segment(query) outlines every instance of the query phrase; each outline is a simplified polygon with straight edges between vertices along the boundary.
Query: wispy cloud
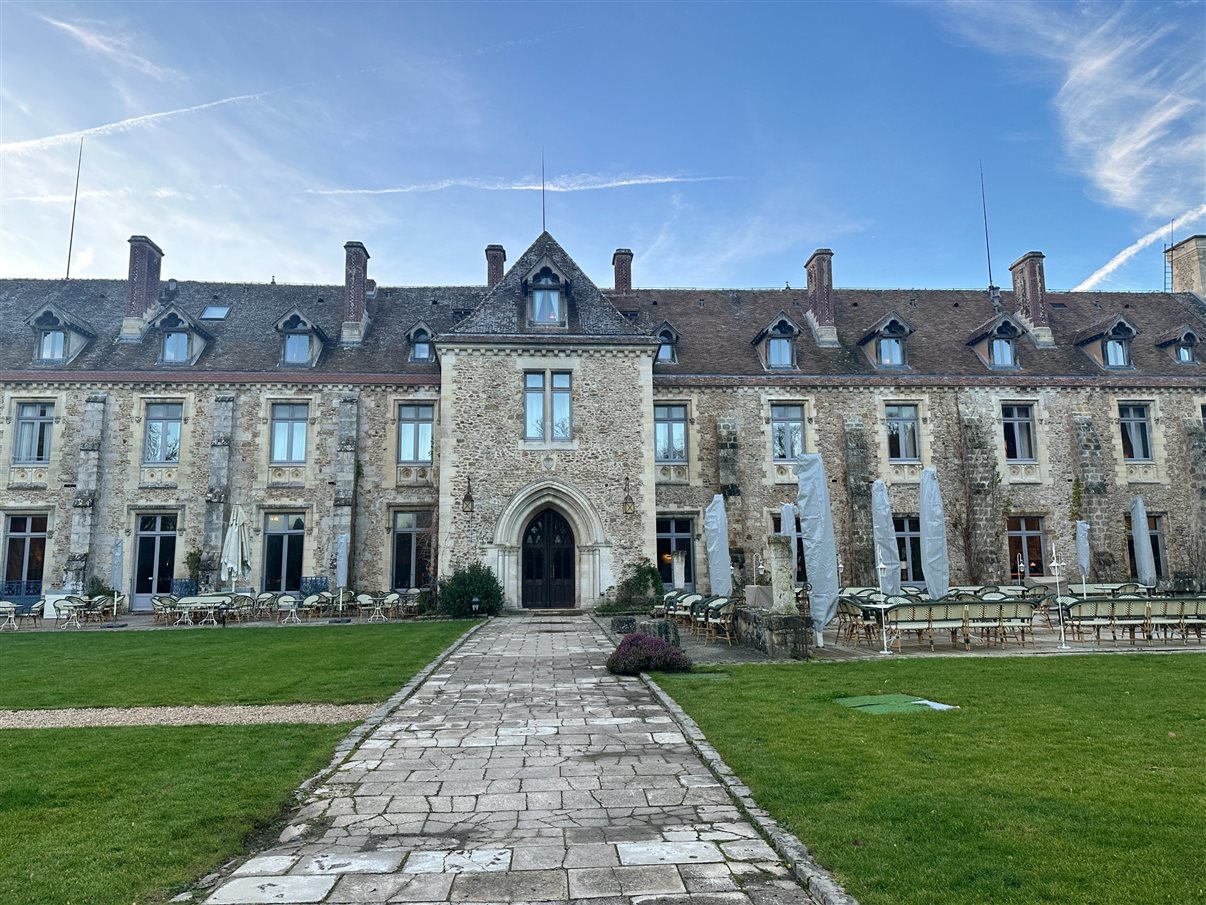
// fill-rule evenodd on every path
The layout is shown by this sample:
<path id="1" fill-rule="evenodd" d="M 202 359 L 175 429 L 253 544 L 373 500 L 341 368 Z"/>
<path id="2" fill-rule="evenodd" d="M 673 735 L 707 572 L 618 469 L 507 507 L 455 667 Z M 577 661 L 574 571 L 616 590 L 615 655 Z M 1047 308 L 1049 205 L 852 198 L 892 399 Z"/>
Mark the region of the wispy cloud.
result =
<path id="1" fill-rule="evenodd" d="M 72 203 L 76 196 L 69 193 L 49 193 L 47 194 L 19 195 L 2 198 L 5 203 L 27 203 L 43 205 Z M 130 189 L 117 189 L 113 190 L 86 190 L 79 192 L 79 200 L 96 200 L 128 196 L 135 193 Z M 192 197 L 171 188 L 157 187 L 145 191 L 139 190 L 139 194 L 146 194 L 157 199 L 175 199 Z"/>
<path id="2" fill-rule="evenodd" d="M 1075 292 L 1086 291 L 1094 288 L 1117 270 L 1136 254 L 1169 234 L 1169 225 L 1163 225 L 1143 236 L 1117 254 L 1108 262 L 1071 290 Z M 1184 226 L 1206 216 L 1206 203 L 1186 212 L 1174 219 L 1170 225 L 1174 229 Z"/>
<path id="3" fill-rule="evenodd" d="M 91 128 L 34 139 L 0 144 L 0 155 L 15 154 L 27 154 L 66 144 L 74 143 L 85 137 L 119 133 L 160 123 L 171 118 L 229 104 L 260 99 L 286 89 L 278 88 L 267 91 L 225 98 L 193 106 L 133 117 Z"/>
<path id="4" fill-rule="evenodd" d="M 104 23 L 81 20 L 73 22 L 62 21 L 45 15 L 34 14 L 43 21 L 68 35 L 91 52 L 111 61 L 162 81 L 174 78 L 181 78 L 181 74 L 170 68 L 157 65 L 134 50 L 135 39 L 133 35 L 108 33 L 102 30 Z"/>
<path id="5" fill-rule="evenodd" d="M 305 189 L 306 193 L 318 195 L 381 195 L 436 192 L 454 188 L 464 188 L 487 191 L 546 191 L 552 193 L 561 193 L 602 190 L 636 186 L 693 183 L 730 180 L 730 176 L 640 175 L 622 175 L 612 177 L 588 174 L 556 176 L 542 184 L 538 181 L 517 181 L 464 178 L 381 188 L 359 188 Z"/>
<path id="6" fill-rule="evenodd" d="M 1088 177 L 1093 191 L 1104 203 L 1165 221 L 1199 202 L 1206 194 L 1206 59 L 1201 52 L 1202 33 L 1161 22 L 1162 11 L 1153 5 L 1054 4 L 1023 0 L 1006 4 L 985 3 L 978 0 L 949 0 L 936 6 L 949 28 L 971 42 L 1033 69 L 1033 62 L 1054 68 L 1061 82 L 1051 101 L 1058 116 L 1069 160 Z"/>

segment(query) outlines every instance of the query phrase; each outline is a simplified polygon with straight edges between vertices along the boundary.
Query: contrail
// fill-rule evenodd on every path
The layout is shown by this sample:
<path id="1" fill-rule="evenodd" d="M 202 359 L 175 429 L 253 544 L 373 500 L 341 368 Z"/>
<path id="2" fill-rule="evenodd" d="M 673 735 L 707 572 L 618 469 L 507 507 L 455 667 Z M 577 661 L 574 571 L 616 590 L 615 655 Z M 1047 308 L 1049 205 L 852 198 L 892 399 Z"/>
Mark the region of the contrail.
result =
<path id="1" fill-rule="evenodd" d="M 1165 224 L 1140 238 L 1117 254 L 1104 265 L 1070 291 L 1076 292 L 1086 291 L 1095 287 L 1140 251 L 1149 246 L 1167 234 L 1169 227 Z M 1206 216 L 1206 203 L 1186 212 L 1174 219 L 1172 226 L 1175 228 L 1202 217 Z"/>
<path id="2" fill-rule="evenodd" d="M 142 115 L 82 130 L 34 139 L 0 144 L 0 154 L 26 154 L 65 144 L 77 143 L 82 137 L 118 133 L 154 123 L 169 118 L 228 104 L 259 99 L 287 89 L 283 87 L 262 92 L 225 98 L 202 104 L 174 110 Z"/>
<path id="3" fill-rule="evenodd" d="M 383 188 L 307 189 L 305 193 L 319 195 L 378 195 L 435 192 L 453 188 L 465 188 L 488 191 L 531 191 L 572 192 L 611 189 L 631 186 L 688 183 L 729 180 L 733 177 L 722 176 L 634 175 L 608 178 L 595 176 L 583 175 L 560 177 L 550 180 L 543 187 L 539 181 L 521 182 L 498 180 L 464 179 L 453 179 Z"/>

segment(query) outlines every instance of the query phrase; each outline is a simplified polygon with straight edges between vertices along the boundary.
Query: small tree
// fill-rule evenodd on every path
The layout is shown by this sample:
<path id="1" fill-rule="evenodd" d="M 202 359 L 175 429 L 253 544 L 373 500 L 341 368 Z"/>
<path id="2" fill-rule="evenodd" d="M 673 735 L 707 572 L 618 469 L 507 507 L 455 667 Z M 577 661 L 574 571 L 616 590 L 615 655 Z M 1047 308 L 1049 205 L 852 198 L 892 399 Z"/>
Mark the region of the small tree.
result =
<path id="1" fill-rule="evenodd" d="M 473 617 L 472 602 L 475 595 L 479 600 L 479 615 L 495 615 L 503 608 L 503 588 L 492 570 L 476 560 L 466 566 L 458 567 L 448 579 L 441 580 L 439 587 L 439 607 L 446 615 L 456 618 Z"/>

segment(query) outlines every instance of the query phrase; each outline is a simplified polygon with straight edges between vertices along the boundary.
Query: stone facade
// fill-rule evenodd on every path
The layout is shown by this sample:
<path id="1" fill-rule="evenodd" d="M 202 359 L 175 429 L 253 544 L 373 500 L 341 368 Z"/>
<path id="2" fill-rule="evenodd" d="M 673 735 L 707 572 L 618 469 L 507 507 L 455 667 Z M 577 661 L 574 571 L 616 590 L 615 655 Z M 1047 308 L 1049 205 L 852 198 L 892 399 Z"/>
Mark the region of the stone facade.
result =
<path id="1" fill-rule="evenodd" d="M 1189 240 L 1177 249 L 1174 293 L 1054 293 L 1047 290 L 1041 253 L 1026 253 L 1014 266 L 1015 292 L 843 290 L 832 287 L 832 252 L 822 248 L 809 260 L 807 291 L 634 289 L 631 251 L 615 252 L 616 291 L 600 291 L 546 232 L 505 271 L 502 247 L 488 247 L 486 284 L 472 287 L 379 287 L 367 276 L 368 251 L 357 241 L 346 245 L 344 287 L 252 286 L 159 281 L 162 251 L 146 237 L 133 237 L 128 281 L 0 281 L 0 516 L 9 570 L 22 518 L 46 516 L 44 567 L 15 577 L 54 589 L 112 577 L 115 540 L 123 540 L 122 590 L 134 588 L 143 517 L 174 516 L 172 578 L 187 578 L 189 553 L 199 562 L 201 585 L 213 585 L 230 509 L 238 503 L 250 518 L 251 572 L 237 584 L 267 587 L 269 517 L 299 516 L 300 573 L 334 582 L 338 537 L 350 538 L 349 585 L 369 591 L 429 582 L 474 559 L 494 568 L 513 607 L 525 602 L 531 528 L 551 509 L 571 534 L 562 560 L 568 605 L 591 607 L 641 557 L 658 561 L 669 579 L 673 548 L 689 548 L 683 567 L 700 590 L 709 590 L 702 514 L 715 493 L 725 496 L 737 587 L 749 580 L 753 561 L 767 562 L 772 520 L 796 494 L 792 460 L 775 456 L 774 412 L 799 412 L 803 451 L 821 453 L 826 463 L 843 583 L 876 583 L 869 501 L 871 481 L 884 479 L 897 517 L 916 515 L 921 468 L 936 467 L 948 517 L 952 581 L 979 584 L 1015 580 L 1009 526 L 1021 518 L 1041 527 L 1044 552 L 1035 569 L 1047 575 L 1051 552 L 1073 563 L 1075 519 L 1090 522 L 1094 580 L 1123 580 L 1131 574 L 1124 518 L 1136 493 L 1159 520 L 1164 574 L 1206 572 L 1206 365 L 1196 337 L 1206 334 L 1206 308 L 1198 294 L 1206 264 L 1206 239 Z M 570 430 L 529 437 L 527 380 L 567 379 Z M 148 419 L 157 406 L 179 407 L 179 450 L 148 460 Z M 876 326 L 890 318 L 907 325 L 908 361 L 895 369 L 876 366 Z M 1022 329 L 1017 367 L 992 370 L 984 360 L 1002 314 Z M 1128 367 L 1105 368 L 1101 324 L 1118 315 L 1134 328 Z M 916 456 L 891 456 L 889 406 L 916 406 Z M 1013 405 L 1032 413 L 1033 455 L 1010 457 L 1003 412 Z M 274 405 L 305 406 L 294 427 L 305 441 L 274 462 Z M 402 450 L 403 413 L 420 408 L 431 421 L 431 450 Z M 287 360 L 281 323 L 293 311 L 314 352 L 300 367 Z M 683 413 L 680 447 L 659 461 L 656 409 Z M 34 352 L 45 329 L 71 330 L 71 356 L 47 361 Z M 24 406 L 37 403 L 50 413 L 39 427 L 50 454 L 30 450 Z M 1136 456 L 1121 413 L 1139 407 L 1150 449 Z M 189 331 L 189 361 L 164 362 L 168 329 Z M 769 346 L 777 337 L 793 343 L 789 368 L 773 363 Z M 537 314 L 536 286 L 552 286 L 552 305 Z M 399 516 L 420 515 L 412 534 L 399 538 Z M 413 558 L 414 572 L 397 568 L 400 551 Z"/>

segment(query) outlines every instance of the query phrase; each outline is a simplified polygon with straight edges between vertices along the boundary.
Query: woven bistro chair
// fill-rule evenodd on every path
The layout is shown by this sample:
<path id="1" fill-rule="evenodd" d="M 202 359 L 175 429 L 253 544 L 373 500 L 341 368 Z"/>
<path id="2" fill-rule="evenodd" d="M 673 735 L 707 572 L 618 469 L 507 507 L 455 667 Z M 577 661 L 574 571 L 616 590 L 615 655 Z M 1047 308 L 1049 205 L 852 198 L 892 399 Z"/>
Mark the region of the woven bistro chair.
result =
<path id="1" fill-rule="evenodd" d="M 45 607 L 45 598 L 42 598 L 27 609 L 23 611 L 19 610 L 16 614 L 16 618 L 18 626 L 26 619 L 30 619 L 33 623 L 35 627 L 42 621 Z"/>
<path id="2" fill-rule="evenodd" d="M 732 628 L 736 607 L 736 602 L 730 598 L 722 596 L 717 598 L 706 608 L 707 620 L 707 634 L 706 639 L 707 643 L 723 634 L 730 647 L 732 643 Z"/>

